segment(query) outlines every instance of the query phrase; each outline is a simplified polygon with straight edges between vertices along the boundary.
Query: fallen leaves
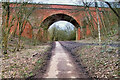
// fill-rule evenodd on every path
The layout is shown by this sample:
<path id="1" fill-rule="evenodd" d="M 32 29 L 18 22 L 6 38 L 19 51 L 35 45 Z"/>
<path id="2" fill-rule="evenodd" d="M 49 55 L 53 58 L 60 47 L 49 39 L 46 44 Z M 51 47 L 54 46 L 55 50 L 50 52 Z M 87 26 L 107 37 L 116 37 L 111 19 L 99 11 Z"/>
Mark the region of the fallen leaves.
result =
<path id="1" fill-rule="evenodd" d="M 88 70 L 92 75 L 93 76 L 97 78 L 108 78 L 113 77 L 118 77 L 117 73 L 116 76 L 114 75 L 113 74 L 117 71 L 118 67 L 116 65 L 117 60 L 118 62 L 118 58 L 117 56 L 118 54 L 114 53 L 116 52 L 114 51 L 118 49 L 111 49 L 112 48 L 108 46 L 107 49 L 108 50 L 104 50 L 100 48 L 95 46 L 91 46 L 91 48 L 87 48 L 87 47 L 83 50 L 77 51 L 80 52 L 82 51 L 83 52 L 79 54 L 82 54 L 81 58 L 83 61 L 83 63 L 89 68 L 87 68 Z M 84 59 L 88 58 L 87 59 L 87 60 Z M 115 54 L 117 55 L 113 55 Z"/>
<path id="2" fill-rule="evenodd" d="M 44 55 L 40 55 L 44 53 L 52 47 L 48 44 L 43 45 L 35 46 L 34 48 L 21 50 L 21 51 L 13 53 L 9 53 L 8 55 L 10 55 L 6 57 L 8 58 L 3 59 L 2 64 L 3 68 L 2 66 L 2 78 L 13 78 L 11 77 L 16 78 L 22 78 L 27 77 L 33 75 L 32 71 L 35 69 L 36 65 L 36 64 L 40 64 L 38 65 L 42 64 L 41 61 L 41 56 L 44 57 L 42 56 Z M 39 69 L 40 67 L 39 65 L 39 67 L 37 66 Z"/>

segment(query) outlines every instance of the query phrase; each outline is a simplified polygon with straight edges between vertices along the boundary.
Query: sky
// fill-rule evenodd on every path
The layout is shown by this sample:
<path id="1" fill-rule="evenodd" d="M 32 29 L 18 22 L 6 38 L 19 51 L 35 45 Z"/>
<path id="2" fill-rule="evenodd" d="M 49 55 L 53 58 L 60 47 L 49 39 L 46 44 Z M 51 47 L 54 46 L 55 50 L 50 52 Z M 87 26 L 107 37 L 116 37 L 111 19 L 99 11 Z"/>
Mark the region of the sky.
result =
<path id="1" fill-rule="evenodd" d="M 34 2 L 38 3 L 38 2 L 52 4 L 63 4 L 76 5 L 78 1 L 83 1 L 82 0 L 32 0 Z M 13 1 L 11 2 L 16 1 L 29 1 L 27 0 L 0 0 L 1 1 Z M 103 1 L 114 2 L 118 2 L 120 0 L 100 0 Z M 90 2 L 97 1 L 99 0 L 83 0 L 84 1 Z"/>
<path id="2" fill-rule="evenodd" d="M 63 4 L 74 4 L 74 2 L 81 1 L 83 1 L 81 0 L 33 0 L 31 1 L 38 2 L 42 2 L 49 3 L 52 4 L 50 3 Z M 100 0 L 102 1 L 115 2 L 120 0 Z M 98 0 L 82 0 L 84 1 L 89 2 L 98 1 Z"/>
<path id="3" fill-rule="evenodd" d="M 32 1 L 38 2 L 42 2 L 51 4 L 55 3 L 53 4 L 75 4 L 73 3 L 77 0 L 34 0 Z"/>
<path id="4" fill-rule="evenodd" d="M 75 5 L 76 3 L 75 4 L 76 0 L 30 0 L 33 2 L 37 3 L 41 3 L 54 4 L 62 4 Z M 29 1 L 27 0 L 10 0 L 11 2 L 18 1 Z M 7 0 L 0 0 L 1 1 L 9 1 Z"/>
<path id="5" fill-rule="evenodd" d="M 65 29 L 66 29 L 66 25 L 67 26 L 71 27 L 71 29 L 74 29 L 75 26 L 69 22 L 65 21 L 58 21 L 54 23 L 48 28 L 51 29 L 53 27 L 55 27 L 55 25 L 60 27 L 58 28 Z"/>

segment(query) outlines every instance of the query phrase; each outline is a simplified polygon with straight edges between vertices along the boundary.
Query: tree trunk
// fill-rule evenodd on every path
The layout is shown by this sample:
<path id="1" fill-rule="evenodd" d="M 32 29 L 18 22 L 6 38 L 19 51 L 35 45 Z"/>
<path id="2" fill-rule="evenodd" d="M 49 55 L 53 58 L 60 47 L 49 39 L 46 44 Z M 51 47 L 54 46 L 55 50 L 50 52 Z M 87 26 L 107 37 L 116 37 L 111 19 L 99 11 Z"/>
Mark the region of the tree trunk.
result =
<path id="1" fill-rule="evenodd" d="M 19 33 L 18 40 L 17 51 L 19 51 L 20 47 L 20 46 L 21 42 L 20 44 L 21 39 L 21 35 Z"/>
<path id="2" fill-rule="evenodd" d="M 119 27 L 118 32 L 118 37 L 119 35 L 118 40 L 120 40 L 120 18 L 118 18 L 118 29 Z M 119 14 L 120 13 L 120 9 L 118 9 Z"/>
<path id="3" fill-rule="evenodd" d="M 99 46 L 101 43 L 101 37 L 100 28 L 99 19 L 98 10 L 98 6 L 97 2 L 95 2 L 96 12 L 97 16 L 97 20 L 98 26 L 97 24 L 98 28 L 98 32 L 99 42 Z"/>
<path id="4" fill-rule="evenodd" d="M 3 20 L 2 23 L 2 52 L 3 54 L 7 54 L 7 50 L 8 42 L 8 34 L 9 36 L 8 31 L 9 17 L 9 12 L 10 14 L 9 7 L 9 2 L 4 2 L 3 4 L 2 2 L 3 13 L 2 14 L 2 20 Z M 3 18 L 5 18 L 4 20 Z"/>

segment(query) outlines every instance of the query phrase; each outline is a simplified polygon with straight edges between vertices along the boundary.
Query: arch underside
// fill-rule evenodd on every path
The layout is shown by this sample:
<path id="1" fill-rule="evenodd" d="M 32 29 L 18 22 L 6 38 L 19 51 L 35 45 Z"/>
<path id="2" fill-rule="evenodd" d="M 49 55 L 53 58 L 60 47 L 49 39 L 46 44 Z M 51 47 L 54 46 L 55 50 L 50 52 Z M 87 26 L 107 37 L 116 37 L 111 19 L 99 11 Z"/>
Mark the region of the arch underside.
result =
<path id="1" fill-rule="evenodd" d="M 48 17 L 42 22 L 41 26 L 44 28 L 48 29 L 50 25 L 51 25 L 55 22 L 62 20 L 67 21 L 71 23 L 77 28 L 79 27 L 79 25 L 75 19 L 70 16 L 69 16 L 65 14 L 55 14 L 53 15 Z"/>

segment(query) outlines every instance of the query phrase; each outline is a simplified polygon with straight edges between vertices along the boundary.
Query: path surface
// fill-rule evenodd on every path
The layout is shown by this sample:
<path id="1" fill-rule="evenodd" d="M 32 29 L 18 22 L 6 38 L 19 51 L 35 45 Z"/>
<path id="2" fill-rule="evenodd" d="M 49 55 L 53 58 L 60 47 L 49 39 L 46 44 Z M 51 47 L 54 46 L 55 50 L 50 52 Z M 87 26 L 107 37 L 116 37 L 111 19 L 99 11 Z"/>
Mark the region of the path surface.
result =
<path id="1" fill-rule="evenodd" d="M 72 59 L 66 50 L 65 51 L 59 42 L 56 42 L 56 46 L 54 50 L 53 51 L 53 55 L 52 55 L 50 63 L 46 72 L 44 75 L 44 78 L 85 78 L 86 76 L 82 73 L 79 73 L 81 72 L 83 71 L 81 71 L 79 72 L 79 71 L 76 66 L 72 60 Z"/>

